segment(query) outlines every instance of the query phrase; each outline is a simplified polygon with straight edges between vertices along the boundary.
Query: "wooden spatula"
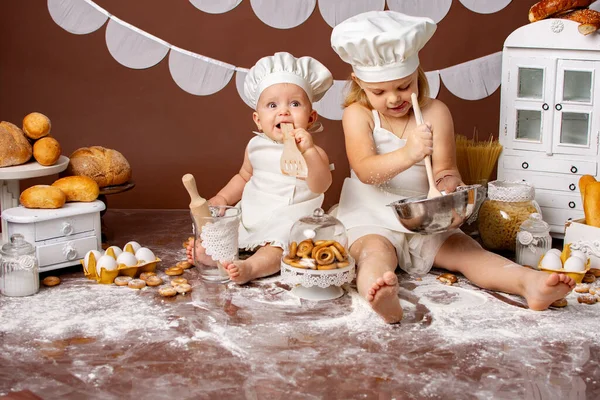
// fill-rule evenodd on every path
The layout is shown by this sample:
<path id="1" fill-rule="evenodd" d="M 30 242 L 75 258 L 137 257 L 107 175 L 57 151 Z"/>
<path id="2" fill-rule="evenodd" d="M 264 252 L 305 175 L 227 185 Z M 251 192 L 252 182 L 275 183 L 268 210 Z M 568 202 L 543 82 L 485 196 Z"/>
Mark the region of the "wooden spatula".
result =
<path id="1" fill-rule="evenodd" d="M 291 134 L 291 132 L 294 128 L 292 124 L 286 123 L 282 123 L 281 126 L 284 136 L 284 146 L 282 155 L 280 161 L 280 168 L 282 173 L 289 176 L 300 177 L 306 177 L 308 170 L 304 158 L 301 153 L 296 144 L 295 139 Z"/>
<path id="2" fill-rule="evenodd" d="M 424 161 L 426 169 L 428 181 L 429 181 L 429 191 L 426 198 L 432 198 L 442 196 L 441 191 L 437 190 L 433 176 L 432 165 L 430 156 L 429 155 L 425 157 Z M 411 93 L 411 98 L 414 112 L 417 125 L 420 125 L 424 123 L 421 111 L 418 102 L 417 96 L 415 93 Z"/>
<path id="3" fill-rule="evenodd" d="M 208 202 L 198 194 L 196 183 L 195 179 L 193 175 L 188 173 L 182 177 L 182 181 L 184 185 L 190 196 L 191 200 L 189 207 L 195 223 L 200 230 L 206 221 L 203 217 L 210 217 L 211 215 Z"/>

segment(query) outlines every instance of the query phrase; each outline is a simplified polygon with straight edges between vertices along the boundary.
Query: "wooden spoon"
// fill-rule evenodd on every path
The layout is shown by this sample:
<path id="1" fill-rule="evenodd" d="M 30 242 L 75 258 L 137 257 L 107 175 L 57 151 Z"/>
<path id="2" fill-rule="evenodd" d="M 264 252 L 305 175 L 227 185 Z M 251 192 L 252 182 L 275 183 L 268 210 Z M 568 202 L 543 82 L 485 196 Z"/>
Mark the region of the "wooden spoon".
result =
<path id="1" fill-rule="evenodd" d="M 437 189 L 434 181 L 432 167 L 431 158 L 428 154 L 424 160 L 428 179 L 429 183 L 429 191 L 426 198 L 431 198 L 438 197 L 442 196 L 441 192 Z M 418 102 L 417 96 L 415 93 L 411 93 L 411 98 L 414 112 L 417 126 L 424 123 L 421 111 Z"/>
<path id="2" fill-rule="evenodd" d="M 281 123 L 281 129 L 285 135 L 283 140 L 284 146 L 280 162 L 280 168 L 282 173 L 286 175 L 295 177 L 306 178 L 308 170 L 303 156 L 297 146 L 295 139 L 291 134 L 294 128 L 292 123 Z"/>

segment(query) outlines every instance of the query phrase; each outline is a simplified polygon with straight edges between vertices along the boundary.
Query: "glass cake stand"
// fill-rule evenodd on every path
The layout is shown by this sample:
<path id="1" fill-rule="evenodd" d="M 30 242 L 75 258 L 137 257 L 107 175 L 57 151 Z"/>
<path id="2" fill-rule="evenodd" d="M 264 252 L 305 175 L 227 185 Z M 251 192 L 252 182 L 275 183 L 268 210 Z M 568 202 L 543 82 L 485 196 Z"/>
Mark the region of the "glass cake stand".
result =
<path id="1" fill-rule="evenodd" d="M 348 257 L 349 264 L 347 267 L 330 270 L 319 270 L 296 268 L 281 261 L 281 277 L 284 282 L 294 286 L 292 290 L 293 294 L 300 298 L 314 301 L 331 300 L 341 297 L 344 293 L 342 286 L 353 281 L 355 277 L 355 261 L 350 257 Z"/>

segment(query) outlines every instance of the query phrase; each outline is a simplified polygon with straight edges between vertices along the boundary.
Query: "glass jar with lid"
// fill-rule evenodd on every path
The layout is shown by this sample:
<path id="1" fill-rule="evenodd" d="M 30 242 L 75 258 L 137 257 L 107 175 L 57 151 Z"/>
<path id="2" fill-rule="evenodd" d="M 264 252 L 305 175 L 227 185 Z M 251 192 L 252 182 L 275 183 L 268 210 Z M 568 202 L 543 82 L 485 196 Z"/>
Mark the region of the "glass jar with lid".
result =
<path id="1" fill-rule="evenodd" d="M 506 250 L 514 252 L 516 247 L 516 238 L 522 224 L 533 213 L 542 213 L 535 199 L 535 191 L 533 186 L 526 182 L 497 181 L 488 183 L 488 197 L 481 206 L 478 217 L 478 229 L 484 247 L 490 250 Z"/>
<path id="2" fill-rule="evenodd" d="M 532 213 L 527 220 L 523 222 L 517 235 L 516 246 L 516 263 L 535 268 L 537 268 L 539 260 L 551 247 L 552 241 L 549 224 L 542 220 L 541 214 L 537 213 Z"/>
<path id="3" fill-rule="evenodd" d="M 0 249 L 0 293 L 7 296 L 25 296 L 32 295 L 38 292 L 39 288 L 39 275 L 38 264 L 35 252 L 35 247 L 26 241 L 22 234 L 13 234 L 10 238 L 9 242 L 3 245 Z"/>

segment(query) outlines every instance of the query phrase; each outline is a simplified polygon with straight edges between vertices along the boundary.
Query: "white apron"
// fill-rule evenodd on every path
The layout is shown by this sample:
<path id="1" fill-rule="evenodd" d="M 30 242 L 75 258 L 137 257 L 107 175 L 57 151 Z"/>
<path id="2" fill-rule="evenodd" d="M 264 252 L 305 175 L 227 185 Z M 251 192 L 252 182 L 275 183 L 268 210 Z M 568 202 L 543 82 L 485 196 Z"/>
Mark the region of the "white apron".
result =
<path id="1" fill-rule="evenodd" d="M 275 142 L 264 136 L 256 136 L 250 140 L 247 148 L 249 159 L 253 169 L 252 176 L 245 186 L 239 206 L 241 210 L 241 222 L 239 232 L 239 247 L 250 251 L 267 244 L 283 248 L 287 245 L 291 227 L 301 217 L 312 214 L 315 208 L 321 207 L 324 198 L 324 194 L 316 194 L 311 192 L 305 180 L 299 179 L 282 174 L 280 168 L 280 160 L 284 145 Z"/>
<path id="2" fill-rule="evenodd" d="M 384 236 L 393 244 L 396 249 L 400 267 L 409 273 L 418 275 L 425 274 L 431 269 L 436 254 L 443 242 L 457 230 L 438 234 L 428 235 L 411 234 L 400 224 L 391 207 L 386 206 L 399 199 L 427 194 L 428 190 L 428 182 L 424 162 L 419 162 L 396 176 L 382 185 L 372 185 L 361 182 L 352 170 L 350 178 L 345 178 L 336 215 L 348 230 L 349 245 L 364 235 L 375 234 Z M 406 140 L 399 137 L 381 127 L 381 123 L 378 112 L 373 110 L 374 125 L 373 136 L 376 147 L 377 154 L 384 154 L 392 152 L 406 145 Z"/>

